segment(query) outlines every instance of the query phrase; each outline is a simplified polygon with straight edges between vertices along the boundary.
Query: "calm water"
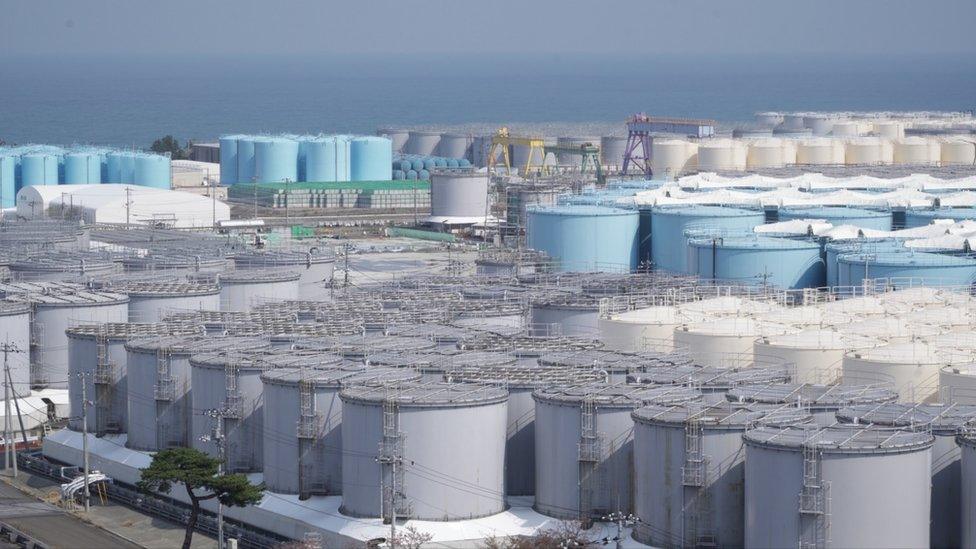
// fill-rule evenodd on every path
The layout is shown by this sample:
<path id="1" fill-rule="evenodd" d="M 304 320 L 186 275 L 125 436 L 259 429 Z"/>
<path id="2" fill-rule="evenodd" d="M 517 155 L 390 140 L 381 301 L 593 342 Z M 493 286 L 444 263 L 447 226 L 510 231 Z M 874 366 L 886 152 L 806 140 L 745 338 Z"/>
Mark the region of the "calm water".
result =
<path id="1" fill-rule="evenodd" d="M 962 57 L 880 58 L 821 57 L 633 58 L 558 56 L 535 57 L 417 56 L 409 57 L 311 58 L 163 58 L 0 59 L 0 138 L 7 142 L 82 143 L 146 146 L 156 137 L 169 133 L 181 138 L 209 139 L 230 132 L 327 132 L 372 133 L 377 126 L 442 125 L 489 122 L 616 122 L 639 110 L 663 115 L 712 117 L 724 121 L 748 120 L 758 110 L 921 109 L 967 110 L 976 107 L 976 59 Z"/>

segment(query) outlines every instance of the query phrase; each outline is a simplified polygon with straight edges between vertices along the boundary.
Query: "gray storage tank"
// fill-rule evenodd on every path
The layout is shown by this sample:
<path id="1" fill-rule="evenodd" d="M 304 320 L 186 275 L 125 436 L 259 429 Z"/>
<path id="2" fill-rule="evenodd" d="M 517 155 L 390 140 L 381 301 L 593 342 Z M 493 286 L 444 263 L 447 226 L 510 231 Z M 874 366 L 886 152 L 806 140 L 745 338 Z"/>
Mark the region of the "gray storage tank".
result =
<path id="1" fill-rule="evenodd" d="M 544 354 L 537 360 L 540 366 L 573 368 L 582 371 L 591 371 L 601 374 L 609 383 L 625 383 L 629 374 L 644 372 L 647 367 L 656 363 L 638 355 L 599 349 L 571 351 L 556 351 Z"/>
<path id="2" fill-rule="evenodd" d="M 0 301 L 0 337 L 4 343 L 8 344 L 13 348 L 7 359 L 9 365 L 10 379 L 13 389 L 19 394 L 29 393 L 31 378 L 30 356 L 31 352 L 31 308 L 29 304 L 24 302 L 18 302 Z"/>
<path id="3" fill-rule="evenodd" d="M 611 512 L 631 513 L 632 509 L 632 440 L 633 424 L 630 415 L 633 410 L 650 403 L 676 404 L 700 399 L 700 392 L 686 387 L 645 387 L 622 384 L 593 383 L 585 385 L 570 385 L 543 387 L 533 393 L 535 404 L 535 444 L 536 472 L 535 511 L 559 519 L 588 521 Z"/>
<path id="4" fill-rule="evenodd" d="M 220 288 L 220 309 L 226 311 L 249 311 L 256 305 L 267 301 L 278 300 L 295 300 L 299 298 L 300 274 L 296 271 L 292 271 L 276 269 L 243 269 L 220 273 L 217 277 Z"/>
<path id="5" fill-rule="evenodd" d="M 445 375 L 445 380 L 452 382 L 485 383 L 508 388 L 509 393 L 508 402 L 507 439 L 505 451 L 505 494 L 511 496 L 529 496 L 535 494 L 536 481 L 535 438 L 535 404 L 532 394 L 535 389 L 568 384 L 588 384 L 602 381 L 602 376 L 596 373 L 561 367 L 532 367 L 513 365 L 472 365 L 452 370 Z"/>
<path id="6" fill-rule="evenodd" d="M 660 547 L 743 547 L 743 464 L 742 433 L 751 425 L 765 421 L 779 425 L 810 422 L 811 417 L 797 408 L 719 402 L 714 404 L 691 402 L 676 406 L 647 405 L 631 414 L 634 424 L 635 513 L 640 520 L 634 531 L 634 538 L 643 543 Z"/>
<path id="7" fill-rule="evenodd" d="M 355 517 L 388 517 L 394 508 L 398 518 L 443 521 L 468 519 L 492 515 L 505 510 L 504 483 L 504 459 L 507 417 L 507 390 L 487 385 L 442 382 L 426 384 L 410 383 L 392 387 L 347 387 L 340 394 L 343 406 L 342 514 Z"/>
<path id="8" fill-rule="evenodd" d="M 240 337 L 217 337 L 209 336 L 168 336 L 131 340 L 125 346 L 127 351 L 128 429 L 127 447 L 135 450 L 154 451 L 171 447 L 191 447 L 191 420 L 192 416 L 190 358 L 192 354 L 234 349 L 240 351 L 251 349 L 255 351 L 267 348 L 269 343 L 257 339 Z"/>
<path id="9" fill-rule="evenodd" d="M 263 463 L 264 481 L 268 490 L 278 493 L 297 494 L 303 499 L 311 495 L 341 495 L 341 464 L 342 460 L 341 415 L 342 407 L 338 395 L 341 387 L 361 384 L 372 385 L 403 382 L 416 380 L 419 376 L 408 371 L 385 368 L 366 368 L 360 365 L 321 367 L 321 360 L 313 356 L 299 357 L 291 362 L 294 366 L 272 368 L 261 375 L 264 396 Z"/>
<path id="10" fill-rule="evenodd" d="M 416 324 L 396 325 L 387 329 L 386 334 L 404 337 L 425 338 L 434 341 L 438 350 L 455 350 L 458 342 L 470 333 L 469 330 L 445 324 L 431 323 Z"/>
<path id="11" fill-rule="evenodd" d="M 129 296 L 129 319 L 135 322 L 158 322 L 173 313 L 200 310 L 220 310 L 220 289 L 216 284 L 201 282 L 137 282 L 133 281 L 111 286 L 114 290 Z"/>
<path id="12" fill-rule="evenodd" d="M 692 386 L 702 392 L 704 402 L 715 403 L 725 400 L 725 394 L 733 388 L 741 386 L 764 386 L 776 383 L 787 383 L 792 379 L 788 369 L 775 367 L 756 367 L 740 369 L 726 369 L 680 365 L 674 367 L 656 368 L 650 369 L 643 373 L 630 374 L 627 379 L 628 383 L 637 384 L 670 385 Z"/>
<path id="13" fill-rule="evenodd" d="M 929 532 L 932 434 L 908 431 L 850 426 L 836 426 L 824 428 L 776 427 L 762 426 L 746 432 L 745 499 L 745 547 L 873 547 L 929 547 Z"/>
<path id="14" fill-rule="evenodd" d="M 332 248 L 321 246 L 298 251 L 294 250 L 255 251 L 243 252 L 233 256 L 234 264 L 236 269 L 273 268 L 294 270 L 300 273 L 299 288 L 299 295 L 300 299 L 319 300 L 326 300 L 329 296 L 329 286 L 331 282 L 335 265 L 335 256 Z"/>
<path id="15" fill-rule="evenodd" d="M 961 450 L 961 477 L 962 481 L 960 514 L 963 518 L 961 537 L 962 547 L 976 547 L 976 432 L 971 430 L 957 437 L 957 442 Z"/>
<path id="16" fill-rule="evenodd" d="M 828 385 L 781 383 L 769 385 L 751 385 L 732 388 L 725 396 L 731 402 L 797 406 L 812 414 L 817 424 L 821 426 L 828 426 L 836 423 L 836 412 L 842 408 L 858 405 L 877 405 L 894 402 L 898 399 L 898 393 L 882 387 L 870 385 Z"/>
<path id="17" fill-rule="evenodd" d="M 119 265 L 107 257 L 97 254 L 70 254 L 62 252 L 31 256 L 13 261 L 9 265 L 12 277 L 16 280 L 39 282 L 55 282 L 72 280 L 82 276 L 99 276 L 119 272 Z"/>
<path id="18" fill-rule="evenodd" d="M 962 525 L 963 521 L 961 492 L 963 483 L 961 472 L 961 451 L 956 436 L 963 433 L 967 424 L 976 420 L 976 406 L 956 405 L 887 403 L 880 405 L 858 405 L 839 410 L 836 414 L 837 420 L 842 423 L 898 428 L 931 433 L 934 437 L 934 443 L 932 448 L 930 546 L 938 548 L 969 547 L 962 542 Z"/>
<path id="19" fill-rule="evenodd" d="M 30 304 L 32 311 L 31 334 L 31 385 L 60 389 L 67 389 L 68 365 L 68 337 L 65 331 L 73 325 L 110 322 L 126 322 L 128 318 L 128 296 L 107 292 L 90 291 L 77 287 L 58 285 L 41 287 L 39 292 L 9 295 L 10 300 Z"/>
<path id="20" fill-rule="evenodd" d="M 599 298 L 578 294 L 557 294 L 555 295 L 541 296 L 532 300 L 529 313 L 529 335 L 556 335 L 589 337 L 596 338 L 599 334 L 598 318 L 599 314 Z"/>

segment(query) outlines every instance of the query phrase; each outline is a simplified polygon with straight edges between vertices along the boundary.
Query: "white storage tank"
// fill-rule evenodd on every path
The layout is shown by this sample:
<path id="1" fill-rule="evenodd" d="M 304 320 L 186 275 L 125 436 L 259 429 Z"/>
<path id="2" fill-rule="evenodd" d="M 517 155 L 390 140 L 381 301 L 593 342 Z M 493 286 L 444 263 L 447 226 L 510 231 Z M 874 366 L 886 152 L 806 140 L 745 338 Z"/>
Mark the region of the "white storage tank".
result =
<path id="1" fill-rule="evenodd" d="M 129 282 L 113 286 L 114 289 L 129 296 L 129 320 L 136 322 L 157 322 L 174 313 L 204 310 L 214 311 L 220 309 L 220 289 L 216 284 L 203 282 Z"/>
<path id="2" fill-rule="evenodd" d="M 295 300 L 299 299 L 300 273 L 295 271 L 276 269 L 244 269 L 224 272 L 216 276 L 220 289 L 220 310 L 227 311 L 249 311 L 255 306 L 270 301 Z"/>
<path id="3" fill-rule="evenodd" d="M 971 355 L 939 348 L 921 341 L 900 342 L 865 350 L 852 352 L 845 355 L 842 366 L 842 383 L 846 385 L 855 384 L 875 384 L 887 386 L 898 392 L 900 402 L 922 402 L 938 392 L 940 370 L 944 367 L 971 361 Z"/>
<path id="4" fill-rule="evenodd" d="M 837 119 L 828 115 L 820 114 L 809 114 L 803 118 L 804 127 L 809 128 L 813 134 L 821 136 L 830 134 Z"/>
<path id="5" fill-rule="evenodd" d="M 408 132 L 408 137 L 401 150 L 406 154 L 425 156 L 430 156 L 434 154 L 441 139 L 441 132 L 413 130 Z"/>
<path id="6" fill-rule="evenodd" d="M 929 539 L 931 450 L 934 438 L 929 434 L 895 430 L 842 426 L 820 429 L 760 426 L 745 433 L 745 547 L 812 547 L 847 548 L 928 547 Z"/>
<path id="7" fill-rule="evenodd" d="M 891 120 L 881 120 L 874 123 L 873 129 L 876 134 L 882 138 L 894 140 L 904 138 L 905 134 L 905 128 L 903 122 Z"/>
<path id="8" fill-rule="evenodd" d="M 135 450 L 152 451 L 173 447 L 191 447 L 191 371 L 189 362 L 191 354 L 231 350 L 251 350 L 256 351 L 268 348 L 268 343 L 248 338 L 201 336 L 162 336 L 143 339 L 130 340 L 125 346 L 126 350 L 128 404 L 127 447 Z"/>
<path id="9" fill-rule="evenodd" d="M 390 327 L 386 332 L 387 335 L 415 338 L 423 338 L 431 340 L 435 343 L 435 350 L 440 351 L 456 350 L 458 342 L 462 340 L 465 336 L 469 335 L 469 330 L 445 324 L 435 323 L 423 323 L 419 324 L 414 324 L 398 325 Z"/>
<path id="10" fill-rule="evenodd" d="M 753 351 L 757 361 L 767 363 L 776 360 L 792 365 L 795 381 L 799 383 L 810 383 L 829 384 L 838 381 L 842 374 L 842 364 L 844 356 L 848 352 L 865 350 L 882 345 L 883 341 L 874 338 L 849 334 L 842 330 L 814 328 L 795 333 L 759 337 L 754 344 Z"/>
<path id="11" fill-rule="evenodd" d="M 742 141 L 727 139 L 711 139 L 700 141 L 698 148 L 698 170 L 703 171 L 741 171 L 746 169 L 748 148 Z"/>
<path id="12" fill-rule="evenodd" d="M 628 141 L 628 137 L 612 136 L 605 136 L 600 138 L 600 152 L 602 164 L 612 170 L 618 170 L 622 168 L 623 164 L 623 158 L 626 153 Z"/>
<path id="13" fill-rule="evenodd" d="M 436 218 L 440 217 L 457 219 L 461 222 L 472 222 L 485 219 L 490 213 L 488 206 L 488 197 L 489 179 L 487 173 L 442 171 L 431 173 L 430 186 L 431 216 Z"/>
<path id="14" fill-rule="evenodd" d="M 939 142 L 931 139 L 920 137 L 910 137 L 894 141 L 893 146 L 893 163 L 898 164 L 927 165 L 933 165 L 938 164 L 941 160 L 941 146 Z"/>
<path id="15" fill-rule="evenodd" d="M 675 348 L 689 354 L 697 364 L 719 368 L 741 368 L 753 366 L 755 362 L 753 347 L 755 340 L 760 337 L 780 335 L 798 331 L 788 326 L 759 321 L 746 317 L 731 317 L 686 324 L 675 328 L 674 333 Z"/>
<path id="16" fill-rule="evenodd" d="M 795 154 L 795 147 L 780 139 L 772 138 L 767 139 L 760 139 L 754 140 L 748 143 L 746 165 L 748 169 L 779 168 L 795 163 L 796 159 Z M 788 150 L 792 151 L 792 155 L 788 154 Z"/>
<path id="17" fill-rule="evenodd" d="M 909 322 L 907 319 L 908 311 L 903 311 L 901 307 L 881 307 L 876 309 L 876 313 L 887 315 L 869 317 L 863 320 L 852 322 L 844 326 L 844 332 L 851 335 L 855 335 L 879 339 L 889 343 L 900 342 L 909 342 L 916 339 L 927 339 L 937 336 L 945 331 L 940 326 L 931 324 Z"/>
<path id="18" fill-rule="evenodd" d="M 529 311 L 529 335 L 553 335 L 595 337 L 598 332 L 599 299 L 580 294 L 555 294 L 540 296 L 532 299 Z"/>
<path id="19" fill-rule="evenodd" d="M 755 113 L 755 120 L 758 125 L 771 128 L 776 126 L 784 122 L 784 115 L 781 113 L 769 111 Z"/>
<path id="20" fill-rule="evenodd" d="M 507 390 L 487 385 L 444 382 L 427 384 L 407 383 L 394 388 L 361 386 L 341 390 L 343 455 L 342 464 L 342 514 L 354 517 L 387 517 L 395 507 L 397 517 L 403 519 L 447 521 L 477 518 L 499 513 L 506 508 L 504 493 L 504 458 L 507 423 Z"/>
<path id="21" fill-rule="evenodd" d="M 335 265 L 335 254 L 330 247 L 316 246 L 303 250 L 293 250 L 251 251 L 238 254 L 233 257 L 236 269 L 243 269 L 263 268 L 293 270 L 300 273 L 299 286 L 299 298 L 313 300 L 327 300 L 329 296 L 329 286 L 331 282 Z"/>
<path id="22" fill-rule="evenodd" d="M 92 291 L 64 286 L 44 287 L 41 292 L 10 295 L 7 299 L 21 303 L 29 303 L 32 309 L 30 362 L 31 366 L 31 385 L 56 389 L 66 389 L 68 373 L 68 338 L 65 331 L 74 325 L 109 322 L 127 322 L 129 297 L 116 293 Z"/>
<path id="23" fill-rule="evenodd" d="M 698 400 L 702 395 L 693 389 L 684 387 L 655 387 L 621 384 L 610 385 L 600 383 L 587 385 L 553 386 L 538 389 L 533 395 L 535 402 L 535 422 L 536 487 L 534 510 L 545 515 L 564 520 L 580 520 L 585 523 L 611 512 L 631 513 L 632 509 L 632 440 L 633 424 L 630 414 L 634 410 L 648 404 L 672 405 Z"/>
<path id="24" fill-rule="evenodd" d="M 651 140 L 651 159 L 652 173 L 656 179 L 672 179 L 682 174 L 698 170 L 698 144 L 680 139 L 656 138 Z"/>
<path id="25" fill-rule="evenodd" d="M 29 255 L 23 258 L 11 261 L 8 266 L 11 276 L 15 280 L 38 282 L 55 282 L 73 280 L 83 277 L 94 277 L 116 273 L 120 270 L 119 264 L 114 261 L 110 257 L 84 253 L 80 255 L 61 253 L 56 252 L 39 255 Z"/>
<path id="26" fill-rule="evenodd" d="M 976 142 L 964 139 L 947 139 L 942 141 L 941 146 L 941 165 L 972 165 L 976 164 Z"/>
<path id="27" fill-rule="evenodd" d="M 401 129 L 391 128 L 381 128 L 376 131 L 376 136 L 383 136 L 388 138 L 391 140 L 392 152 L 397 153 L 401 153 L 409 137 L 409 131 Z"/>
<path id="28" fill-rule="evenodd" d="M 472 158 L 472 152 L 473 136 L 465 134 L 443 134 L 441 137 L 437 147 L 437 155 L 441 157 L 457 159 L 468 159 Z"/>
<path id="29" fill-rule="evenodd" d="M 267 489 L 276 493 L 297 494 L 303 499 L 313 495 L 341 495 L 342 440 L 341 435 L 342 410 L 338 395 L 342 387 L 363 384 L 372 385 L 415 380 L 420 376 L 407 371 L 384 368 L 368 368 L 358 365 L 319 367 L 321 359 L 312 355 L 307 365 L 300 356 L 291 361 L 292 366 L 272 368 L 261 374 L 263 389 L 263 474 Z"/>
<path id="30" fill-rule="evenodd" d="M 862 131 L 861 123 L 849 120 L 838 120 L 833 125 L 830 132 L 833 137 L 855 137 L 861 135 Z"/>
<path id="31" fill-rule="evenodd" d="M 535 494 L 536 484 L 535 433 L 535 404 L 532 394 L 535 389 L 568 384 L 590 384 L 602 381 L 604 377 L 597 372 L 563 367 L 548 367 L 486 364 L 466 366 L 450 370 L 445 377 L 446 381 L 468 383 L 485 383 L 505 387 L 509 390 L 507 420 L 507 438 L 505 452 L 505 493 L 509 496 L 530 496 Z"/>
<path id="32" fill-rule="evenodd" d="M 845 407 L 859 405 L 877 405 L 894 402 L 898 397 L 897 393 L 882 387 L 868 385 L 857 386 L 808 384 L 787 383 L 789 384 L 754 385 L 732 388 L 725 396 L 731 402 L 754 404 L 764 404 L 780 406 L 795 406 L 811 413 L 817 425 L 828 426 L 836 423 L 836 412 Z"/>
<path id="33" fill-rule="evenodd" d="M 945 402 L 968 405 L 976 405 L 976 363 L 970 364 L 960 364 L 942 367 L 939 372 L 939 398 Z"/>
<path id="34" fill-rule="evenodd" d="M 796 164 L 801 165 L 843 165 L 845 162 L 845 149 L 842 141 L 828 138 L 818 138 L 799 141 L 796 147 Z"/>
<path id="35" fill-rule="evenodd" d="M 845 164 L 850 165 L 876 165 L 891 164 L 893 161 L 893 148 L 889 141 L 878 138 L 866 137 L 847 141 L 845 145 Z"/>
<path id="36" fill-rule="evenodd" d="M 7 359 L 13 390 L 20 394 L 26 394 L 30 391 L 31 373 L 31 308 L 29 303 L 19 302 L 0 301 L 0 338 L 12 347 L 12 352 L 8 353 Z"/>
<path id="37" fill-rule="evenodd" d="M 610 349 L 625 352 L 652 351 L 659 352 L 670 352 L 674 350 L 674 329 L 687 323 L 704 321 L 707 315 L 697 311 L 686 311 L 670 306 L 656 306 L 618 313 L 599 320 L 599 339 Z"/>
<path id="38" fill-rule="evenodd" d="M 746 406 L 725 402 L 706 404 L 693 402 L 676 406 L 651 405 L 632 412 L 634 439 L 635 513 L 639 519 L 634 528 L 634 538 L 641 543 L 657 547 L 743 547 L 743 481 L 744 475 L 742 434 L 752 425 L 766 421 L 779 425 L 789 425 L 810 422 L 810 416 L 800 409 L 768 406 Z"/>
<path id="39" fill-rule="evenodd" d="M 906 404 L 890 403 L 881 405 L 857 405 L 839 410 L 836 415 L 838 421 L 845 423 L 909 429 L 917 431 L 930 432 L 934 437 L 932 452 L 932 475 L 930 546 L 938 548 L 963 547 L 961 539 L 962 521 L 961 508 L 961 451 L 956 439 L 957 435 L 964 432 L 966 424 L 976 420 L 976 406 L 929 404 Z"/>

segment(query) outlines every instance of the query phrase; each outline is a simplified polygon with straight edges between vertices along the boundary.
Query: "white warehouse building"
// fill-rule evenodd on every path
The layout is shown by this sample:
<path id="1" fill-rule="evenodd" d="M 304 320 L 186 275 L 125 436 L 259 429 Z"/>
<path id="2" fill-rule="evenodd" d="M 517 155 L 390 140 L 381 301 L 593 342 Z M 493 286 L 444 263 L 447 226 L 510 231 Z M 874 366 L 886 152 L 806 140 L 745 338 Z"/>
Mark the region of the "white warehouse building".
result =
<path id="1" fill-rule="evenodd" d="M 95 184 L 91 185 L 58 185 L 28 186 L 21 189 L 16 196 L 17 216 L 24 218 L 59 217 L 69 209 L 80 210 L 82 219 L 87 223 L 123 224 L 128 223 L 135 225 L 164 224 L 174 228 L 212 227 L 217 221 L 230 220 L 230 209 L 228 204 L 192 193 L 124 184 Z"/>

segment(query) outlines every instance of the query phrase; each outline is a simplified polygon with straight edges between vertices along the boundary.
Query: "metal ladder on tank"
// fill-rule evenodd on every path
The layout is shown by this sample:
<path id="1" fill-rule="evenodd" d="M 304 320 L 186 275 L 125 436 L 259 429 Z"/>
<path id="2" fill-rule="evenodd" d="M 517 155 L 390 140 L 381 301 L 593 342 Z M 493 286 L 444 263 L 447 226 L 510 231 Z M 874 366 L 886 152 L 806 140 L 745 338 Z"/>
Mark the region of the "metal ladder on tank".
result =
<path id="1" fill-rule="evenodd" d="M 116 433 L 120 430 L 119 421 L 113 415 L 114 365 L 108 359 L 108 340 L 107 331 L 103 326 L 98 329 L 96 336 L 96 363 L 93 375 L 93 379 L 95 398 L 95 430 L 98 435 L 102 435 L 108 432 Z"/>
<path id="2" fill-rule="evenodd" d="M 316 413 L 313 387 L 313 383 L 309 380 L 304 378 L 304 371 L 303 376 L 299 382 L 300 412 L 297 428 L 298 448 L 299 498 L 303 500 L 315 494 L 325 495 L 328 491 L 324 482 L 317 479 L 315 473 L 315 462 L 313 454 L 316 438 L 321 427 L 321 417 Z"/>
<path id="3" fill-rule="evenodd" d="M 580 438 L 578 452 L 579 478 L 579 519 L 587 528 L 591 523 L 593 516 L 595 495 L 600 488 L 600 479 L 599 464 L 601 460 L 603 451 L 603 444 L 596 423 L 596 409 L 593 399 L 589 396 L 585 396 L 581 403 L 581 420 Z"/>
<path id="4" fill-rule="evenodd" d="M 686 422 L 684 442 L 685 458 L 682 468 L 682 482 L 684 499 L 683 506 L 683 547 L 717 547 L 709 520 L 710 500 L 707 486 L 708 460 L 704 453 L 704 430 L 701 421 L 694 416 Z"/>
<path id="5" fill-rule="evenodd" d="M 220 412 L 223 418 L 225 458 L 228 472 L 246 471 L 251 465 L 247 452 L 242 452 L 240 437 L 229 437 L 228 434 L 233 432 L 243 416 L 243 399 L 239 387 L 239 364 L 229 361 L 225 366 L 225 398 Z"/>
<path id="6" fill-rule="evenodd" d="M 383 425 L 383 437 L 381 442 L 378 461 L 382 467 L 381 488 L 383 505 L 382 514 L 383 521 L 388 524 L 394 521 L 397 516 L 408 516 L 412 511 L 412 507 L 404 496 L 404 471 L 402 455 L 403 436 L 399 429 L 399 407 L 396 398 L 389 394 L 382 405 Z"/>
<path id="7" fill-rule="evenodd" d="M 802 456 L 803 466 L 802 488 L 799 497 L 799 522 L 798 549 L 822 549 L 827 547 L 829 542 L 829 483 L 825 483 L 822 478 L 822 469 L 821 450 L 813 443 L 803 444 Z"/>
<path id="8" fill-rule="evenodd" d="M 159 348 L 156 354 L 156 377 L 154 385 L 154 398 L 156 402 L 157 438 L 157 449 L 184 446 L 184 441 L 175 439 L 173 435 L 174 430 L 171 418 L 162 419 L 167 415 L 175 398 L 175 381 L 172 376 L 169 350 L 165 348 Z"/>

